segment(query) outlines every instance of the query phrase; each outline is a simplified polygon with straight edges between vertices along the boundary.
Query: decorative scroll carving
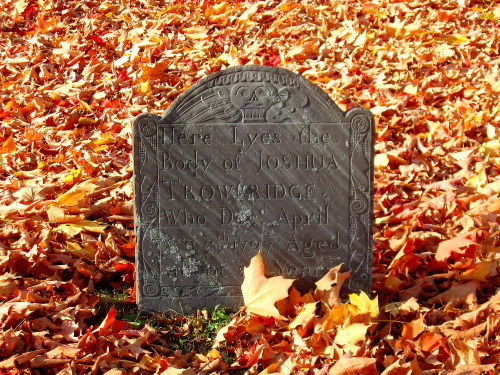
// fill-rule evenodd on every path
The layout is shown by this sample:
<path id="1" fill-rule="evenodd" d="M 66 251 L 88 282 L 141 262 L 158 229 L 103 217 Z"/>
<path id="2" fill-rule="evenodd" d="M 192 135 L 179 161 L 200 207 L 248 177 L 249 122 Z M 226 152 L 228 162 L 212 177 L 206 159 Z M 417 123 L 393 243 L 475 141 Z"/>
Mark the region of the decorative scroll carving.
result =
<path id="1" fill-rule="evenodd" d="M 371 254 L 372 242 L 371 231 L 372 220 L 371 216 L 373 211 L 372 204 L 372 197 L 373 191 L 371 171 L 373 168 L 373 164 L 372 159 L 373 155 L 372 148 L 373 143 L 372 122 L 371 114 L 367 111 L 360 109 L 355 109 L 360 114 L 354 114 L 350 119 L 350 162 L 351 166 L 350 197 L 350 211 L 349 227 L 350 241 L 348 267 L 357 275 L 357 279 L 351 278 L 349 284 L 351 289 L 356 290 L 360 284 L 371 285 Z M 366 249 L 370 249 L 368 253 Z"/>
<path id="2" fill-rule="evenodd" d="M 143 114 L 136 119 L 135 126 L 138 131 L 135 135 L 135 147 L 139 148 L 139 159 L 135 166 L 135 175 L 138 180 L 135 188 L 139 187 L 138 191 L 136 190 L 136 212 L 141 212 L 140 219 L 136 223 L 137 236 L 140 242 L 138 248 L 148 248 L 148 253 L 146 257 L 139 253 L 137 254 L 138 264 L 138 274 L 141 279 L 139 283 L 145 296 L 155 296 L 159 294 L 160 287 L 159 280 L 160 273 L 159 252 L 151 233 L 158 231 L 159 218 L 158 217 L 158 195 L 159 193 L 157 175 L 150 173 L 152 168 L 158 170 L 158 165 L 156 155 L 158 146 L 157 125 L 158 117 L 150 114 Z"/>

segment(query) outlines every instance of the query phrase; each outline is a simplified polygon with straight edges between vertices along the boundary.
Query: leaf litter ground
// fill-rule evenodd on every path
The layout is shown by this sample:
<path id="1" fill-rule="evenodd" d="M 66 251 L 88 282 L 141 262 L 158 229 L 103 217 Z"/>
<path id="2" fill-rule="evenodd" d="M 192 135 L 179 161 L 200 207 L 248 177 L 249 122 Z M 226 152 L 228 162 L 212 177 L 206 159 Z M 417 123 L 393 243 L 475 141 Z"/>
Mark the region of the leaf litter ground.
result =
<path id="1" fill-rule="evenodd" d="M 0 268 L 0 372 L 8 374 L 191 374 L 195 373 L 428 374 L 494 374 L 500 365 L 499 225 L 500 201 L 500 50 L 500 1 L 308 1 L 107 1 L 5 0 L 0 11 Z M 284 67 L 302 75 L 324 89 L 345 110 L 358 103 L 372 111 L 376 117 L 374 295 L 351 295 L 348 302 L 338 299 L 338 289 L 347 276 L 334 268 L 307 295 L 300 295 L 286 279 L 267 279 L 257 254 L 247 272 L 271 291 L 260 299 L 249 285 L 244 285 L 247 305 L 229 322 L 223 310 L 191 316 L 157 316 L 144 322 L 134 308 L 134 248 L 130 121 L 145 109 L 160 115 L 179 94 L 208 74 L 230 66 L 249 63 Z M 218 331 L 213 349 L 209 348 L 207 333 Z"/>

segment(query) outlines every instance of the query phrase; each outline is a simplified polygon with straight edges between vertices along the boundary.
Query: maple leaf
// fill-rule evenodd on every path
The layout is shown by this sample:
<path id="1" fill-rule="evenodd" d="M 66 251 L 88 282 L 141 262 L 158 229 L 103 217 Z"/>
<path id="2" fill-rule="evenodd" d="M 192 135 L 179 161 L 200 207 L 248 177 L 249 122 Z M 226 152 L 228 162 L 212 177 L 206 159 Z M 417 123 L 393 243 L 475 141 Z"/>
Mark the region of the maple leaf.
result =
<path id="1" fill-rule="evenodd" d="M 358 314 L 362 314 L 369 313 L 372 318 L 377 318 L 379 314 L 378 299 L 377 295 L 372 301 L 365 292 L 361 292 L 359 295 L 355 294 L 349 294 L 350 304 L 351 302 L 350 309 L 351 313 Z"/>
<path id="2" fill-rule="evenodd" d="M 275 306 L 276 302 L 289 296 L 287 292 L 295 279 L 286 279 L 282 276 L 278 276 L 270 278 L 265 277 L 264 261 L 260 250 L 251 260 L 250 265 L 244 269 L 244 280 L 241 287 L 243 295 L 246 311 L 257 315 L 281 318 L 279 311 Z"/>

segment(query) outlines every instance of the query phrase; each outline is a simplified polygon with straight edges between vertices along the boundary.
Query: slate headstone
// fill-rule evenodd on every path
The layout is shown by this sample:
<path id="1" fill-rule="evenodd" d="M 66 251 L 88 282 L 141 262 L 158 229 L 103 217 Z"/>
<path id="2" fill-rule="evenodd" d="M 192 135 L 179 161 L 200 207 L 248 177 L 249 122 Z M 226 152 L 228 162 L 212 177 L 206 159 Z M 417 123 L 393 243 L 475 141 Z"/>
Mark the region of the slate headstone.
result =
<path id="1" fill-rule="evenodd" d="M 135 217 L 136 221 L 138 301 L 141 308 L 148 310 L 170 310 L 187 313 L 199 308 L 212 308 L 219 305 L 239 307 L 243 303 L 240 288 L 243 278 L 243 268 L 261 248 L 269 275 L 282 275 L 288 278 L 320 279 L 330 268 L 342 263 L 352 272 L 345 291 L 371 291 L 373 168 L 374 125 L 371 113 L 361 107 L 344 112 L 319 88 L 301 76 L 284 69 L 261 66 L 238 66 L 207 76 L 178 97 L 161 117 L 146 113 L 139 115 L 134 122 Z"/>

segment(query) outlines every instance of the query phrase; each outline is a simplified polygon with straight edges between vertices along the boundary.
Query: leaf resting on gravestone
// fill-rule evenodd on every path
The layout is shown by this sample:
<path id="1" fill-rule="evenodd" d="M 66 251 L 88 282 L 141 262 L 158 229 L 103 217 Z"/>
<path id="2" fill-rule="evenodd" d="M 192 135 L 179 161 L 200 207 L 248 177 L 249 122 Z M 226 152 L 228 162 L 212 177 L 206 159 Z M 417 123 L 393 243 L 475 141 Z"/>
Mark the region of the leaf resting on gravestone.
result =
<path id="1" fill-rule="evenodd" d="M 247 313 L 252 313 L 263 316 L 271 316 L 277 318 L 282 317 L 275 305 L 276 302 L 288 296 L 288 290 L 295 279 L 286 279 L 282 276 L 278 276 L 270 278 L 265 278 L 264 262 L 260 250 L 257 255 L 252 258 L 249 266 L 244 268 L 244 280 L 242 284 L 242 290 L 245 306 Z"/>

